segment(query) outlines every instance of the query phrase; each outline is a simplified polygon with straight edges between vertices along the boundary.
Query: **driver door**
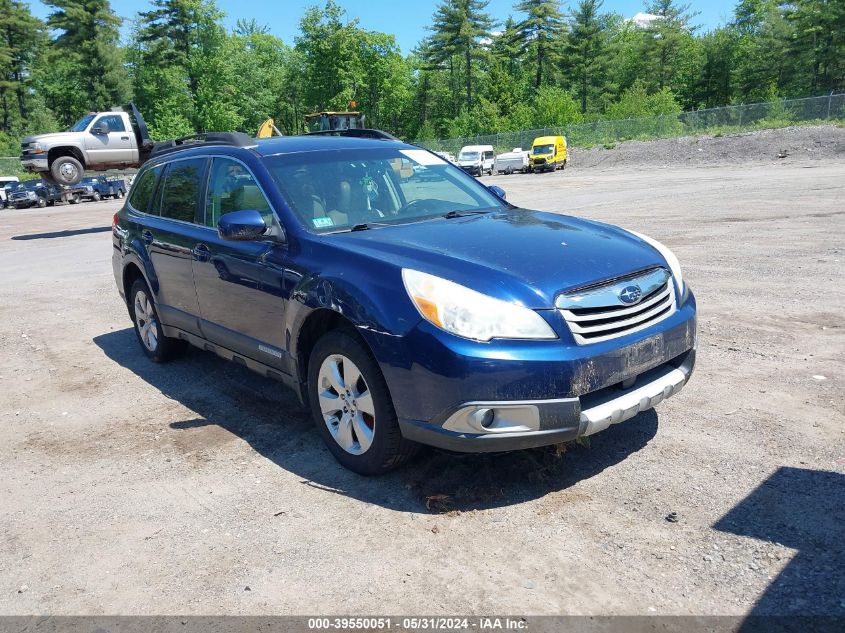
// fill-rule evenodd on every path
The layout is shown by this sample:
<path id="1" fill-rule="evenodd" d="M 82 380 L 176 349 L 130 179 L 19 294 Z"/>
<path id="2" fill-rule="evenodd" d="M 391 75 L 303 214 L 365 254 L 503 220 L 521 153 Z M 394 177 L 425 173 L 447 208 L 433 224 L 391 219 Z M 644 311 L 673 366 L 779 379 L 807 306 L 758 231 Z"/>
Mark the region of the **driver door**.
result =
<path id="1" fill-rule="evenodd" d="M 284 312 L 290 285 L 285 283 L 287 247 L 270 241 L 234 241 L 221 238 L 216 227 L 221 215 L 239 210 L 256 210 L 262 213 L 268 226 L 273 222 L 274 212 L 250 171 L 240 161 L 214 156 L 208 182 L 204 218 L 206 229 L 200 239 L 193 247 L 193 276 L 202 319 L 202 332 L 208 340 L 265 364 L 287 370 L 287 362 Z"/>
<path id="2" fill-rule="evenodd" d="M 85 144 L 89 159 L 89 164 L 96 165 L 118 165 L 127 164 L 133 161 L 133 134 L 132 130 L 127 130 L 123 119 L 120 115 L 109 114 L 97 117 L 91 125 L 85 139 Z M 102 130 L 96 134 L 94 130 Z"/>

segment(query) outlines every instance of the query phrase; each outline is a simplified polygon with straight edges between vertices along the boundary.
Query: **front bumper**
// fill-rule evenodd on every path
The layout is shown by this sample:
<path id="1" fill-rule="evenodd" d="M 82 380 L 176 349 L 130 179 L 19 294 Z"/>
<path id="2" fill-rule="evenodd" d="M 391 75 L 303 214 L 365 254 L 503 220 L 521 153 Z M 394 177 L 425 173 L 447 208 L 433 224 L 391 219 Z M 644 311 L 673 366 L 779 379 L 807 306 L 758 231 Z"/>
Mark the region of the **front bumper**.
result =
<path id="1" fill-rule="evenodd" d="M 481 174 L 481 167 L 477 165 L 472 166 L 466 165 L 461 165 L 460 168 L 465 172 L 471 175 L 477 176 Z"/>
<path id="2" fill-rule="evenodd" d="M 556 341 L 495 341 L 486 344 L 455 338 L 423 322 L 405 337 L 380 337 L 364 332 L 385 375 L 403 435 L 411 440 L 456 451 L 475 452 L 506 451 L 558 443 L 594 433 L 632 417 L 680 391 L 693 371 L 695 360 L 696 325 L 694 297 L 691 292 L 675 313 L 649 328 L 620 338 L 587 345 L 577 345 L 557 312 L 545 313 L 561 338 Z M 494 411 L 494 423 L 479 425 L 486 409 Z"/>
<path id="3" fill-rule="evenodd" d="M 21 156 L 21 164 L 24 170 L 29 172 L 42 171 L 48 171 L 48 160 L 46 154 L 36 155 L 25 154 Z"/>

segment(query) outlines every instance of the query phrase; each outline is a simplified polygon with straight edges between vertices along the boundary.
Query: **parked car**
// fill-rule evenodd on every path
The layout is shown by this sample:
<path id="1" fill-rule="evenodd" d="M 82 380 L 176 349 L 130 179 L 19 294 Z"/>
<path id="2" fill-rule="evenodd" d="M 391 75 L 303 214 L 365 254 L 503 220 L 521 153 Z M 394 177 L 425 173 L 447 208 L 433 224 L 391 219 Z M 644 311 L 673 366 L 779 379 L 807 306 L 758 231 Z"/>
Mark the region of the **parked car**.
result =
<path id="1" fill-rule="evenodd" d="M 529 160 L 529 171 L 536 172 L 553 171 L 557 169 L 565 169 L 567 158 L 567 142 L 565 137 L 561 136 L 545 136 L 534 139 Z"/>
<path id="2" fill-rule="evenodd" d="M 517 171 L 523 173 L 528 170 L 529 162 L 529 152 L 515 147 L 512 151 L 497 155 L 495 159 L 495 169 L 497 173 L 509 175 Z"/>
<path id="3" fill-rule="evenodd" d="M 153 147 L 143 118 L 133 104 L 129 104 L 125 109 L 87 114 L 66 132 L 43 134 L 26 137 L 22 142 L 21 164 L 25 170 L 39 173 L 43 179 L 59 185 L 75 185 L 81 181 L 86 170 L 104 171 L 108 169 L 140 166 Z"/>
<path id="4" fill-rule="evenodd" d="M 84 178 L 79 184 L 82 191 L 81 196 L 84 199 L 96 201 L 108 198 L 123 198 L 126 193 L 126 187 L 123 179 L 109 179 L 104 176 L 97 176 Z"/>
<path id="5" fill-rule="evenodd" d="M 453 164 L 457 164 L 457 158 L 453 154 L 449 152 L 444 151 L 442 152 L 435 152 L 435 154 L 447 161 Z"/>
<path id="6" fill-rule="evenodd" d="M 9 200 L 8 204 L 18 209 L 33 207 L 42 207 L 51 206 L 58 202 L 74 204 L 80 201 L 80 192 L 72 188 L 58 186 L 39 179 L 34 179 L 21 182 L 16 186 L 8 191 Z"/>
<path id="7" fill-rule="evenodd" d="M 0 176 L 0 208 L 6 208 L 8 205 L 8 198 L 9 190 L 15 187 L 20 182 L 18 176 Z"/>
<path id="8" fill-rule="evenodd" d="M 189 343 L 288 384 L 310 408 L 317 430 L 338 462 L 361 474 L 379 474 L 406 462 L 420 442 L 455 451 L 507 451 L 557 443 L 592 434 L 633 417 L 679 391 L 692 375 L 696 353 L 696 302 L 672 251 L 649 237 L 590 220 L 513 207 L 499 187 L 487 187 L 432 153 L 396 140 L 360 138 L 350 135 L 283 137 L 255 140 L 236 133 L 209 140 L 154 152 L 113 221 L 113 271 L 142 351 L 155 363 L 174 357 Z M 429 169 L 432 175 L 421 184 L 416 168 Z"/>
<path id="9" fill-rule="evenodd" d="M 466 146 L 461 149 L 458 156 L 457 165 L 466 172 L 470 174 L 480 176 L 485 173 L 492 174 L 494 167 L 495 155 L 494 148 L 490 145 L 479 145 L 475 146 Z"/>

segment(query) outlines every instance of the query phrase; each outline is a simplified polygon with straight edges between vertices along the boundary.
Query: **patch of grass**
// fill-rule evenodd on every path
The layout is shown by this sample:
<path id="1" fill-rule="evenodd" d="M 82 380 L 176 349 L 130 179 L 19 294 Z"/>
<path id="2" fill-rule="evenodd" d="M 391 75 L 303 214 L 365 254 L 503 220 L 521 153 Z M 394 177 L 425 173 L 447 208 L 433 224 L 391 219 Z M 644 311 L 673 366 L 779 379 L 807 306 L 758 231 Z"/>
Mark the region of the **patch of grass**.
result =
<path id="1" fill-rule="evenodd" d="M 605 143 L 603 146 L 605 150 L 611 150 L 615 149 L 616 145 L 615 143 Z"/>

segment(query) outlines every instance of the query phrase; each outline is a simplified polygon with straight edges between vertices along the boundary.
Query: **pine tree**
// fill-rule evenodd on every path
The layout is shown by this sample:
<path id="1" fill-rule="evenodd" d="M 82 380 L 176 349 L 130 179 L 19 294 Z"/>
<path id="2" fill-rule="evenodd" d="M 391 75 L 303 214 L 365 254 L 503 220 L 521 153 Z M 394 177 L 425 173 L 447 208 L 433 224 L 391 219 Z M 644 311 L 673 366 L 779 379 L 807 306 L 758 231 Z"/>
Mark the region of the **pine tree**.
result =
<path id="1" fill-rule="evenodd" d="M 15 124 L 21 124 L 28 118 L 31 108 L 31 103 L 36 97 L 33 93 L 33 66 L 45 43 L 44 24 L 32 15 L 27 4 L 16 0 L 0 0 L 0 129 L 5 132 L 9 132 Z"/>
<path id="2" fill-rule="evenodd" d="M 599 13 L 604 0 L 581 0 L 570 18 L 570 30 L 565 49 L 566 66 L 571 73 L 574 87 L 580 101 L 581 113 L 587 113 L 589 95 L 597 89 L 602 80 L 605 65 L 604 32 L 602 18 Z"/>
<path id="3" fill-rule="evenodd" d="M 119 45 L 119 28 L 122 20 L 112 11 L 109 0 L 45 0 L 46 4 L 54 9 L 47 19 L 47 27 L 57 33 L 50 50 L 50 60 L 54 85 L 52 106 L 62 120 L 71 120 L 84 111 L 107 109 L 123 103 L 128 99 L 130 92 L 129 82 L 122 62 L 122 55 Z"/>
<path id="4" fill-rule="evenodd" d="M 476 62 L 486 56 L 484 41 L 490 39 L 490 32 L 495 23 L 485 11 L 490 0 L 447 0 L 436 8 L 431 29 L 433 33 L 428 42 L 428 49 L 431 60 L 439 64 L 450 63 L 450 74 L 455 75 L 455 57 L 459 58 L 463 66 L 466 93 L 465 106 L 471 108 L 473 100 L 473 67 Z"/>
<path id="5" fill-rule="evenodd" d="M 536 55 L 535 88 L 539 89 L 545 80 L 550 78 L 547 69 L 555 64 L 558 54 L 559 44 L 562 40 L 564 35 L 564 25 L 563 16 L 560 10 L 559 0 L 521 0 L 514 8 L 518 11 L 526 14 L 526 18 L 516 25 L 515 29 L 523 51 L 533 49 Z"/>

